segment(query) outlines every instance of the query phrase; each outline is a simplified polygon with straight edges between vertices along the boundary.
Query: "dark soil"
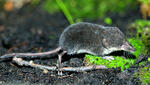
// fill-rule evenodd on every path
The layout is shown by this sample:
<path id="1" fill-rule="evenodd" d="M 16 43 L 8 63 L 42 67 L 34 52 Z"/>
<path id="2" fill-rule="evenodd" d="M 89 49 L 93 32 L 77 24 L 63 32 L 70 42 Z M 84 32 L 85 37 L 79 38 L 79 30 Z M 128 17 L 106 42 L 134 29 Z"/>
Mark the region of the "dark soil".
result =
<path id="1" fill-rule="evenodd" d="M 9 12 L 0 11 L 0 55 L 7 54 L 5 53 L 20 52 L 33 52 L 48 51 L 54 49 L 58 46 L 58 40 L 60 35 L 64 28 L 68 26 L 69 24 L 65 17 L 62 13 L 58 13 L 51 15 L 45 11 L 44 11 L 39 7 L 36 8 L 28 10 L 28 8 L 23 8 L 17 11 Z M 98 70 L 78 73 L 79 72 L 63 72 L 65 76 L 59 76 L 58 77 L 57 72 L 50 71 L 47 73 L 43 73 L 43 71 L 41 70 L 29 67 L 25 67 L 19 66 L 10 60 L 6 60 L 8 61 L 1 61 L 0 64 L 0 84 L 14 85 L 19 84 L 28 85 L 33 84 L 44 85 L 48 85 L 52 84 L 61 85 L 71 84 L 78 85 L 86 85 L 84 84 L 93 85 L 136 85 L 140 84 L 136 78 L 132 77 L 133 72 L 135 71 L 136 67 L 129 70 L 124 71 L 126 72 L 121 72 L 119 68 L 117 69 Z M 129 11 L 123 15 L 116 14 L 110 15 L 112 17 L 113 21 L 113 26 L 119 27 L 123 32 L 127 31 L 124 29 L 127 28 L 130 23 L 136 19 L 140 17 L 139 13 L 133 11 Z M 32 59 L 34 63 L 52 66 L 55 66 L 57 61 L 57 55 L 51 55 L 46 58 L 42 58 Z M 66 66 L 83 66 L 83 58 L 82 56 L 79 58 L 75 56 L 70 57 L 69 59 L 64 56 L 63 61 L 63 65 Z M 84 20 L 89 22 L 96 23 L 104 25 L 103 21 L 100 19 L 96 19 L 98 20 Z M 25 59 L 27 60 L 30 61 L 30 57 L 29 59 Z"/>

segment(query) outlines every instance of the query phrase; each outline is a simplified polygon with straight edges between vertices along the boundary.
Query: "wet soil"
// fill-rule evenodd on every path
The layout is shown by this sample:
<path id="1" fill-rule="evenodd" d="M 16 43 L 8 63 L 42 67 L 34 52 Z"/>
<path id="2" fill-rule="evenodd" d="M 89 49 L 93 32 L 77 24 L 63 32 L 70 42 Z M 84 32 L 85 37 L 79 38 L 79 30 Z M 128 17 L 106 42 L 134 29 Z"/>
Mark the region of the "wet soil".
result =
<path id="1" fill-rule="evenodd" d="M 58 46 L 58 40 L 61 33 L 69 24 L 65 17 L 62 13 L 50 14 L 45 11 L 44 11 L 39 7 L 36 8 L 28 10 L 28 8 L 23 8 L 17 11 L 9 12 L 0 11 L 0 55 L 2 55 L 6 53 L 21 52 L 39 52 L 48 51 L 54 49 Z M 18 66 L 18 65 L 11 61 L 11 58 L 10 60 L 2 61 L 0 63 L 0 84 L 15 85 L 21 84 L 24 85 L 38 85 L 49 85 L 53 84 L 58 85 L 64 85 L 68 84 L 79 85 L 129 85 L 138 85 L 140 84 L 139 80 L 133 77 L 132 75 L 135 70 L 136 72 L 136 67 L 130 68 L 131 69 L 124 71 L 126 72 L 121 72 L 119 68 L 115 69 L 99 70 L 90 71 L 86 72 L 63 72 L 65 76 L 58 76 L 56 71 L 50 71 L 47 73 L 45 73 L 41 70 L 29 67 Z M 118 27 L 125 33 L 126 29 L 130 23 L 136 19 L 141 18 L 140 15 L 138 15 L 137 11 L 130 11 L 122 15 L 116 14 L 110 14 L 111 17 L 113 21 L 113 26 L 117 26 Z M 83 66 L 83 56 L 78 57 L 74 56 L 70 57 L 68 56 L 64 56 L 63 61 L 63 65 L 66 66 Z M 57 61 L 57 55 L 55 54 L 53 55 L 47 56 L 44 58 L 40 58 L 32 59 L 35 63 L 44 65 L 55 66 Z M 93 20 L 89 20 L 85 19 L 84 21 L 105 25 L 103 21 L 104 20 L 99 19 Z M 32 60 L 29 58 L 25 60 Z"/>

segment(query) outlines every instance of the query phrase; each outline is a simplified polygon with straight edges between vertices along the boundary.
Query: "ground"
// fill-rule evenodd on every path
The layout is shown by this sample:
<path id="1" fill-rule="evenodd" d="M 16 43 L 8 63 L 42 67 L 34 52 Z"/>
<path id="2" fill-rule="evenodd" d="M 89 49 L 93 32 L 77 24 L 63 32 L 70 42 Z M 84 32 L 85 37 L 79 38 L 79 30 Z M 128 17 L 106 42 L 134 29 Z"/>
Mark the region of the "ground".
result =
<path id="1" fill-rule="evenodd" d="M 40 8 L 33 9 L 27 10 L 27 8 L 23 8 L 18 11 L 8 12 L 1 11 L 0 14 L 0 55 L 2 55 L 6 53 L 19 52 L 39 52 L 48 51 L 54 49 L 58 46 L 58 40 L 60 35 L 64 29 L 64 28 L 68 26 L 69 24 L 65 17 L 62 13 L 50 14 Z M 86 84 L 93 85 L 137 85 L 141 83 L 136 78 L 132 77 L 132 75 L 136 67 L 134 67 L 125 71 L 126 72 L 121 72 L 119 68 L 117 69 L 97 70 L 86 72 L 63 72 L 65 76 L 58 76 L 56 72 L 49 71 L 48 73 L 45 73 L 41 70 L 29 67 L 18 66 L 18 65 L 11 61 L 11 58 L 10 60 L 2 61 L 0 63 L 0 84 L 5 84 L 10 85 L 21 84 L 26 85 L 35 84 L 48 85 L 52 84 L 61 85 L 71 84 L 78 85 L 88 85 Z M 109 14 L 112 18 L 113 22 L 112 26 L 116 26 L 120 28 L 125 34 L 126 30 L 126 29 L 131 22 L 138 18 L 142 18 L 138 15 L 137 11 L 129 11 L 123 15 L 117 14 Z M 66 66 L 84 66 L 83 61 L 84 55 L 77 55 L 81 57 L 73 56 L 69 57 L 71 56 L 66 55 L 63 59 L 63 65 Z M 57 55 L 49 55 L 51 56 L 46 56 L 46 58 L 42 58 L 32 59 L 35 63 L 52 66 L 55 66 L 57 61 Z M 103 20 L 99 19 L 93 20 L 89 20 L 87 19 L 83 21 L 85 21 L 104 25 Z M 25 59 L 27 60 L 30 61 L 30 57 L 29 59 Z"/>

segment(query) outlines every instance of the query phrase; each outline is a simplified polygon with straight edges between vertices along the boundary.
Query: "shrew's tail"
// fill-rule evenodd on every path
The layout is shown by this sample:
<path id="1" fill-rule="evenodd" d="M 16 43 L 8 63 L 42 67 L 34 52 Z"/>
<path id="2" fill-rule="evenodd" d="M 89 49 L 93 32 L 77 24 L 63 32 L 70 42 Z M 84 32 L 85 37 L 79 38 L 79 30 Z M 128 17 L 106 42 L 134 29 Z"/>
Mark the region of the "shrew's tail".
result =
<path id="1" fill-rule="evenodd" d="M 30 57 L 31 58 L 35 58 L 43 56 L 46 56 L 57 52 L 61 50 L 61 47 L 59 47 L 55 49 L 50 51 L 38 53 L 15 53 L 7 54 L 0 56 L 0 61 L 6 60 L 11 58 L 15 56 L 16 57 L 25 58 Z"/>

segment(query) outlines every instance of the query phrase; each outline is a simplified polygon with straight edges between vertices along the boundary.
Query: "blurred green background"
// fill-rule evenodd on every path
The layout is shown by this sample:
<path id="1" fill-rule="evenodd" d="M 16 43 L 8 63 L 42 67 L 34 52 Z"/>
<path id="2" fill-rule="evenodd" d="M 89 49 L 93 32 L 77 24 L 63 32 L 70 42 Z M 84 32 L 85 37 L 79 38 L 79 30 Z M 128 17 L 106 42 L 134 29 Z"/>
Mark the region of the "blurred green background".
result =
<path id="1" fill-rule="evenodd" d="M 35 7 L 35 6 L 40 5 L 43 9 L 43 10 L 47 11 L 51 14 L 54 14 L 58 12 L 63 12 L 70 24 L 81 21 L 84 19 L 90 19 L 105 18 L 106 16 L 106 19 L 104 20 L 107 24 L 111 24 L 111 18 L 107 17 L 109 15 L 114 14 L 123 14 L 129 10 L 135 10 L 141 5 L 139 4 L 146 3 L 150 3 L 148 2 L 141 2 L 145 0 L 142 0 L 108 0 L 0 0 L 0 10 L 9 11 L 11 11 L 20 9 L 25 6 L 28 5 Z"/>
<path id="2" fill-rule="evenodd" d="M 62 12 L 66 17 L 70 24 L 72 24 L 75 22 L 79 22 L 83 20 L 84 19 L 91 19 L 104 18 L 104 22 L 107 24 L 111 24 L 112 22 L 110 17 L 108 16 L 115 14 L 123 15 L 125 13 L 129 11 L 139 10 L 140 11 L 143 18 L 146 19 L 149 15 L 150 17 L 150 5 L 149 7 L 150 0 L 0 0 L 0 10 L 8 11 L 12 11 L 20 9 L 23 7 L 25 7 L 28 5 L 34 8 L 35 7 L 39 5 L 44 10 L 50 13 L 50 14 L 54 14 L 60 12 Z"/>

